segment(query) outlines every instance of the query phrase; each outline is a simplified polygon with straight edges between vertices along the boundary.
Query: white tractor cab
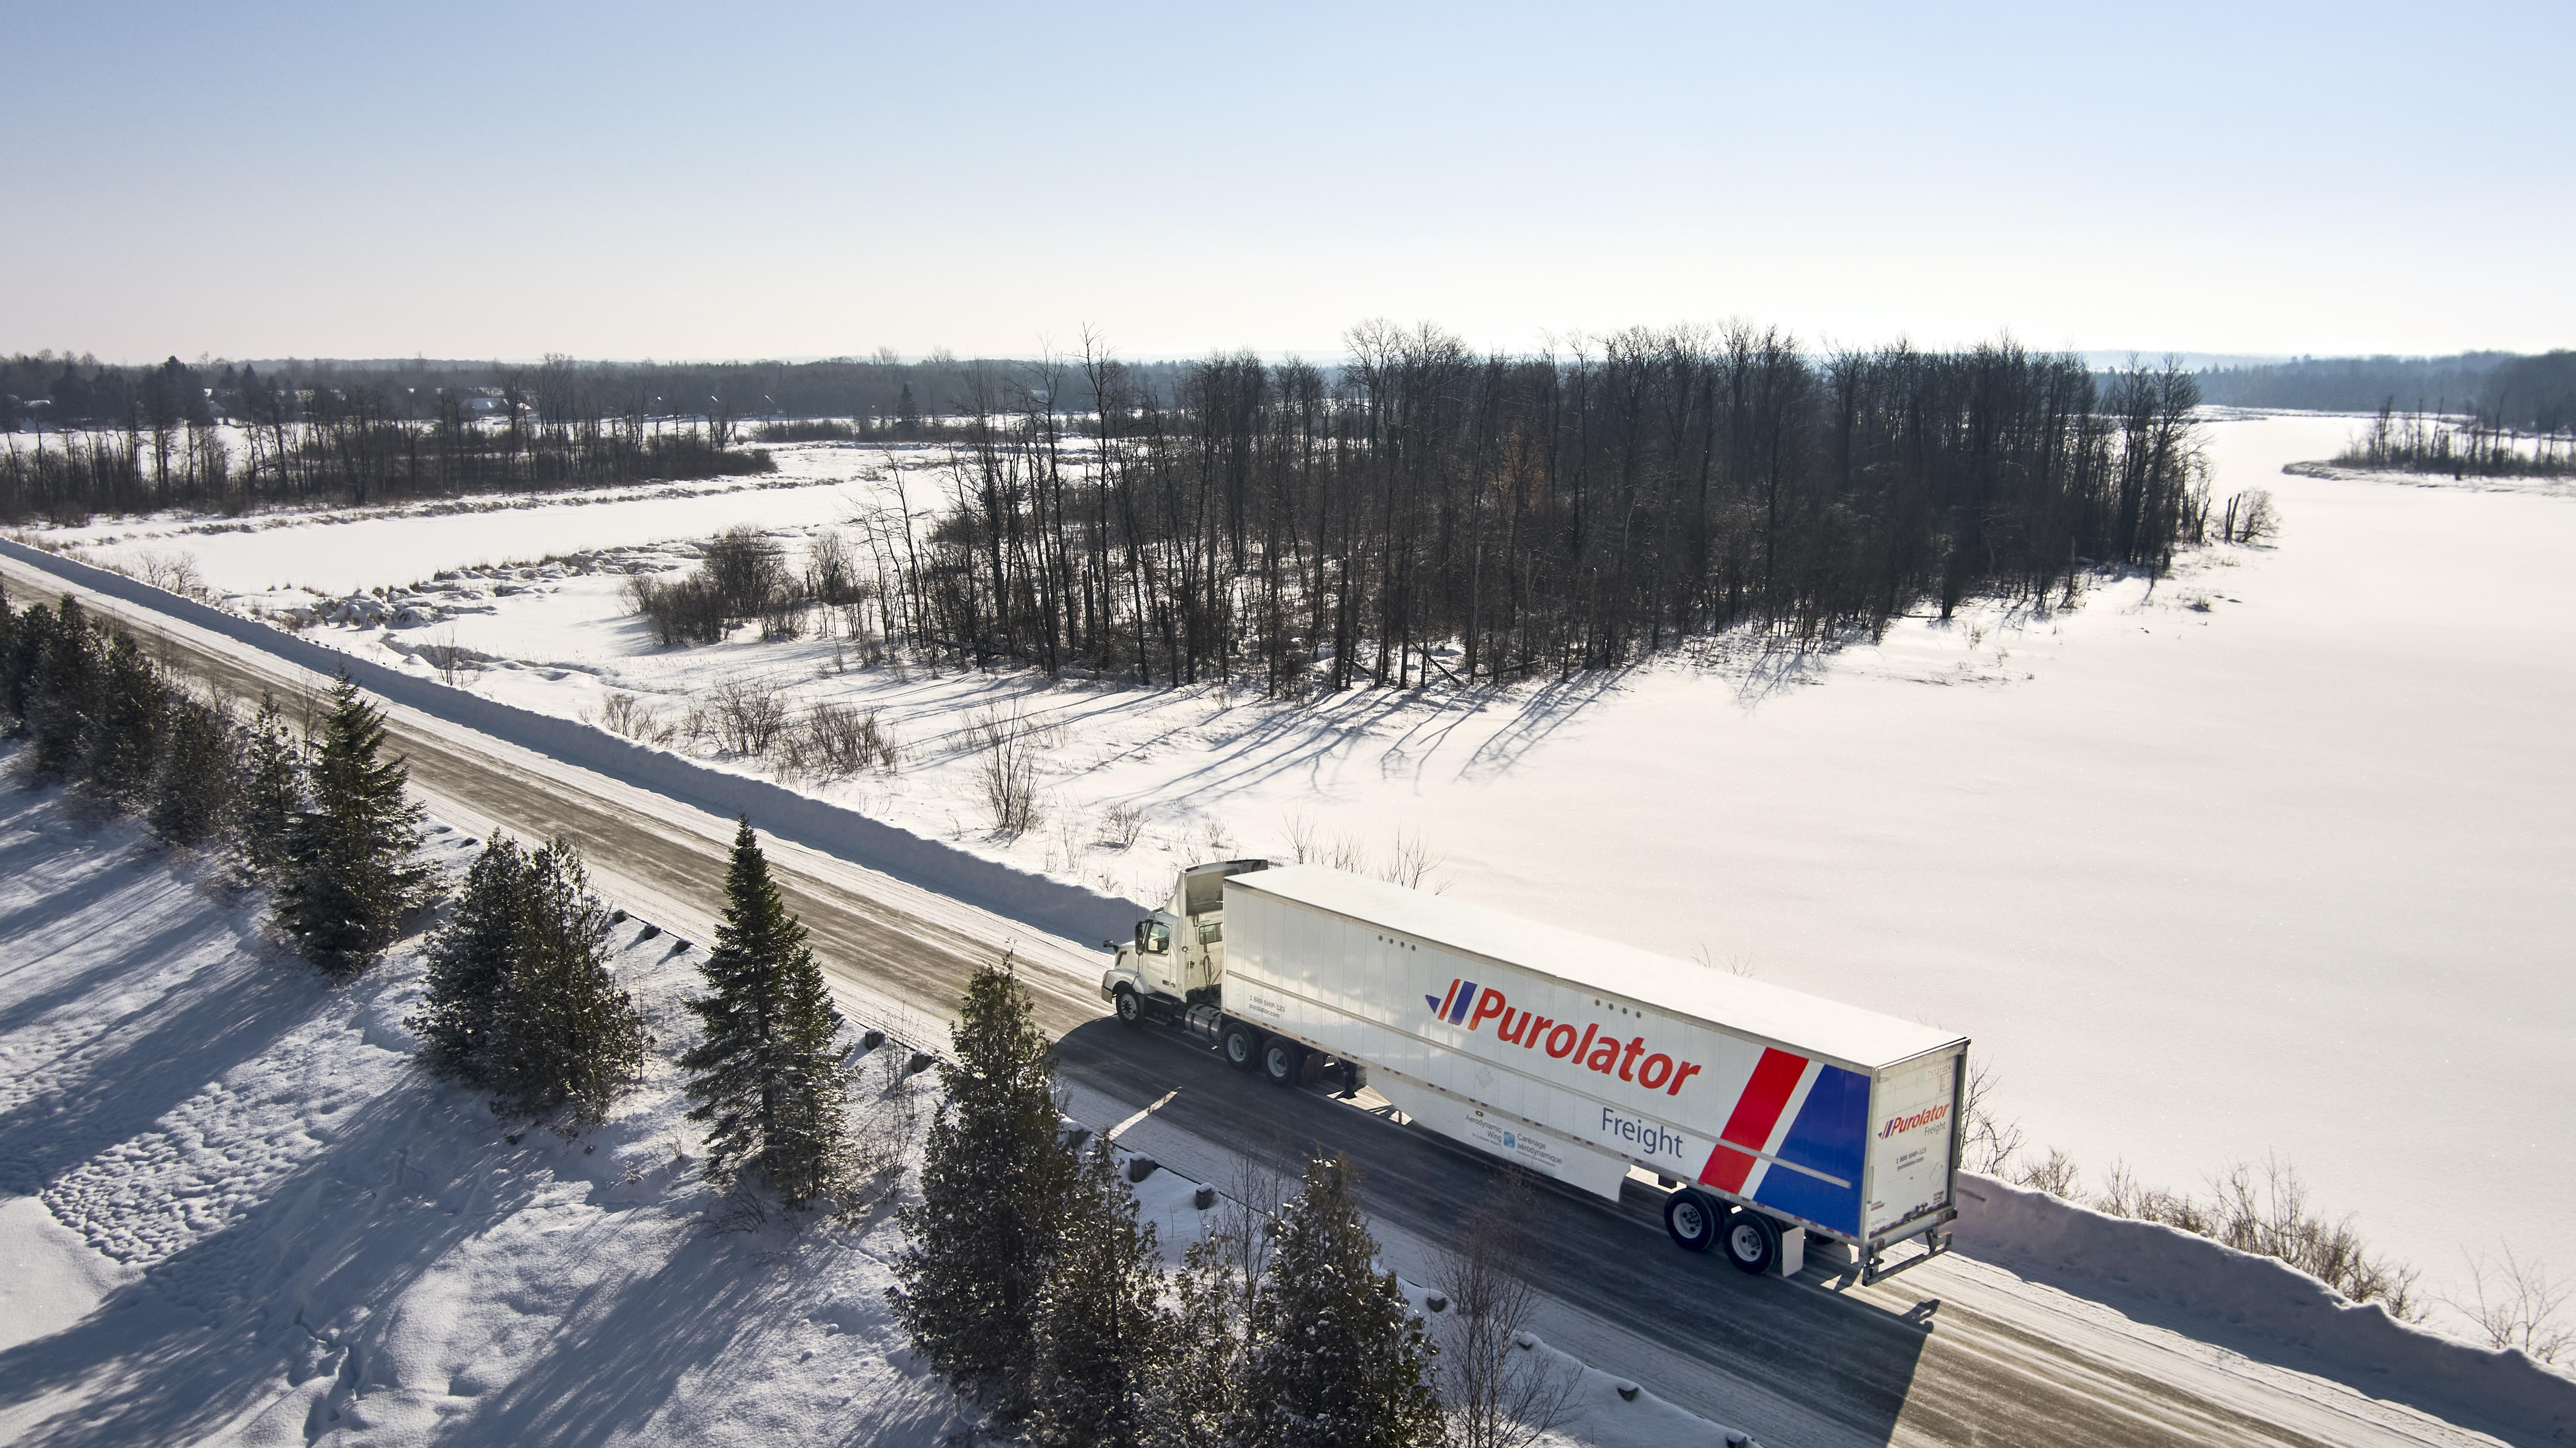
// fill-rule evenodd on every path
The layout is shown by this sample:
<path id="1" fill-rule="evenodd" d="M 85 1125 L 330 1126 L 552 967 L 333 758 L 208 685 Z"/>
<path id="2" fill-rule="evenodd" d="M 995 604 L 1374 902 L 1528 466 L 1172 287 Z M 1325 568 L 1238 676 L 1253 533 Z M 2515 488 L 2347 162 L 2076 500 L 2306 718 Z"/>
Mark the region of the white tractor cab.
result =
<path id="1" fill-rule="evenodd" d="M 1180 871 L 1168 905 L 1136 925 L 1132 943 L 1115 944 L 1116 960 L 1100 984 L 1103 998 L 1113 1004 L 1121 1021 L 1132 1026 L 1157 1021 L 1186 1024 L 1193 1009 L 1204 1009 L 1211 1022 L 1203 1033 L 1213 1040 L 1217 1034 L 1219 987 L 1224 971 L 1223 882 L 1226 877 L 1268 869 L 1269 861 L 1254 859 L 1199 864 Z"/>
<path id="2" fill-rule="evenodd" d="M 1312 1083 L 1328 1070 L 1339 1069 L 1344 1093 L 1356 1092 L 1368 1081 L 1364 1063 L 1332 1057 L 1224 1013 L 1221 987 L 1225 975 L 1224 882 L 1228 877 L 1271 869 L 1271 861 L 1254 859 L 1205 863 L 1180 870 L 1169 905 L 1137 924 L 1132 943 L 1102 942 L 1116 951 L 1116 960 L 1101 980 L 1101 995 L 1128 1026 L 1171 1024 L 1222 1055 L 1236 1069 L 1260 1073 L 1281 1086 Z"/>

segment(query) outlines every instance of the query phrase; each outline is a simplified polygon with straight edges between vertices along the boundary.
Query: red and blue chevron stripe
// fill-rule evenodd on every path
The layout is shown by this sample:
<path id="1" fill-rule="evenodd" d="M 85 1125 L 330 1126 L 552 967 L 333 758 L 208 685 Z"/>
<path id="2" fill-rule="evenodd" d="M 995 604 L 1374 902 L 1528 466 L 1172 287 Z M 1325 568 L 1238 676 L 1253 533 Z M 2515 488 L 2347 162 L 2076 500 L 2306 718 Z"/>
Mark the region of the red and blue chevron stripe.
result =
<path id="1" fill-rule="evenodd" d="M 1856 1236 L 1860 1219 L 1859 1175 L 1866 1144 L 1868 1080 L 1859 1074 L 1775 1048 L 1765 1048 L 1698 1178 L 1702 1183 Z"/>

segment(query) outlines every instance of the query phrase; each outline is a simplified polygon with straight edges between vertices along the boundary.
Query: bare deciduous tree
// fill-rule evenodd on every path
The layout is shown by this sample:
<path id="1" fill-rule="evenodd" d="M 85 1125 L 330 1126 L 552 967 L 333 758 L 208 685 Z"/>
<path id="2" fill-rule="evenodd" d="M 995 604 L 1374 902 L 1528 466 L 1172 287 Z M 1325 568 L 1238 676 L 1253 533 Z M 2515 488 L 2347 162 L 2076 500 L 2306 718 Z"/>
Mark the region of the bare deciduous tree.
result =
<path id="1" fill-rule="evenodd" d="M 743 673 L 717 683 L 709 697 L 709 719 L 721 748 L 740 757 L 767 754 L 787 725 L 788 705 L 783 688 L 775 679 Z"/>
<path id="2" fill-rule="evenodd" d="M 2537 1361 L 2553 1365 L 2576 1350 L 2576 1326 L 2564 1319 L 2571 1288 L 2553 1283 L 2544 1264 L 2519 1258 L 2509 1243 L 2501 1245 L 2498 1261 L 2482 1253 L 2468 1258 L 2470 1286 L 2467 1296 L 2445 1298 L 2474 1322 L 2491 1347 L 2519 1349 Z"/>
<path id="3" fill-rule="evenodd" d="M 1496 1189 L 1470 1217 L 1454 1245 L 1437 1249 L 1432 1272 L 1448 1305 L 1433 1318 L 1441 1342 L 1442 1388 L 1450 1425 L 1450 1442 L 1458 1448 L 1527 1448 L 1563 1422 L 1580 1373 L 1561 1369 L 1536 1351 L 1535 1340 L 1527 1336 L 1538 1295 L 1529 1281 L 1532 1221 L 1537 1207 L 1528 1183 L 1514 1171 L 1502 1177 Z"/>
<path id="4" fill-rule="evenodd" d="M 1040 817 L 1037 784 L 1037 743 L 1019 709 L 986 709 L 975 716 L 965 732 L 969 747 L 980 755 L 978 780 L 997 835 L 1014 838 L 1035 827 Z"/>

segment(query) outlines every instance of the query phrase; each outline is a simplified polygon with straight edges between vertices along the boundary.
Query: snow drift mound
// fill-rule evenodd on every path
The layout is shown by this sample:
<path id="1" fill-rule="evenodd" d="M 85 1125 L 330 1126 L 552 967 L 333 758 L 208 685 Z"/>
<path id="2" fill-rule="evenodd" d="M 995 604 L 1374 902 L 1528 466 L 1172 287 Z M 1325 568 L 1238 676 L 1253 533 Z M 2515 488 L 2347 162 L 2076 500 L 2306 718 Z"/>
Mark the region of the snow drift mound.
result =
<path id="1" fill-rule="evenodd" d="M 2274 1259 L 2253 1255 L 2160 1223 L 2114 1217 L 2057 1197 L 1974 1173 L 1960 1173 L 1957 1248 L 2044 1278 L 2071 1276 L 2110 1284 L 2116 1295 L 2149 1300 L 2314 1354 L 2325 1375 L 2362 1386 L 2376 1396 L 2435 1401 L 2469 1419 L 2499 1422 L 2538 1442 L 2576 1439 L 2576 1381 L 2553 1372 L 2518 1350 L 2484 1350 L 2399 1321 L 2378 1304 L 2354 1304 L 2317 1279 Z M 2227 1343 L 2229 1334 L 2197 1333 Z"/>

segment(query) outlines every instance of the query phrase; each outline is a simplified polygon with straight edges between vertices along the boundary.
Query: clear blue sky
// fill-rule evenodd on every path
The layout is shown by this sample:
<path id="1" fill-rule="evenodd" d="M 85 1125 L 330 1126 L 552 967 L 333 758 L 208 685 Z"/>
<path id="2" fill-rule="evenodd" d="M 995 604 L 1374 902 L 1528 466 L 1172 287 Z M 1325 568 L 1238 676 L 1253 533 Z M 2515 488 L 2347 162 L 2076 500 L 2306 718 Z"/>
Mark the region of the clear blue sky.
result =
<path id="1" fill-rule="evenodd" d="M 1491 347 L 1641 323 L 1748 317 L 1820 342 L 1963 342 L 2008 332 L 2033 345 L 2274 353 L 2576 346 L 2576 5 L 2554 4 L 1934 7 L 1866 4 L 1651 7 L 614 6 L 17 5 L 8 9 L 0 74 L 8 223 L 0 228 L 0 349 L 77 348 L 128 361 L 169 355 L 701 357 L 1070 348 L 1087 322 L 1130 357 L 1242 347 L 1330 356 L 1356 319 L 1435 320 Z"/>

